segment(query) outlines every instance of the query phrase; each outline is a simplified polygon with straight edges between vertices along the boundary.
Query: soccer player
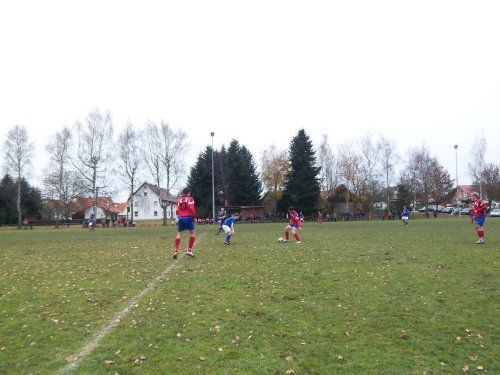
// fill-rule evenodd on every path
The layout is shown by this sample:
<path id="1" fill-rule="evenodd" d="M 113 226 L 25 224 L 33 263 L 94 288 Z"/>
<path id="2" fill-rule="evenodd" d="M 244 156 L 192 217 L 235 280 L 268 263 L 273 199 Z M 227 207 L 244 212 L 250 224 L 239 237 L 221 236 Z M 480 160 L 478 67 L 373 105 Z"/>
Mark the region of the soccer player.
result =
<path id="1" fill-rule="evenodd" d="M 235 233 L 234 226 L 239 219 L 240 218 L 240 214 L 235 212 L 232 216 L 224 220 L 223 225 L 222 223 L 222 228 L 226 234 L 224 241 L 224 244 L 229 245 L 231 236 Z"/>
<path id="2" fill-rule="evenodd" d="M 475 200 L 472 206 L 474 211 L 474 222 L 477 234 L 480 239 L 475 243 L 480 244 L 485 244 L 484 235 L 484 231 L 483 227 L 487 211 L 487 207 L 482 201 L 479 197 L 479 193 L 475 192 L 470 195 Z"/>
<path id="3" fill-rule="evenodd" d="M 94 225 L 95 227 L 95 221 L 94 214 L 91 214 L 89 218 L 88 224 L 89 230 L 90 231 L 95 231 Z"/>
<path id="4" fill-rule="evenodd" d="M 407 207 L 405 206 L 404 206 L 401 214 L 402 220 L 405 226 L 408 226 L 409 220 L 409 211 Z"/>
<path id="5" fill-rule="evenodd" d="M 224 228 L 222 228 L 224 221 L 226 218 L 226 212 L 223 206 L 220 210 L 217 214 L 216 217 L 220 225 L 218 230 L 217 235 L 219 235 L 221 231 Z"/>
<path id="6" fill-rule="evenodd" d="M 323 215 L 321 211 L 319 210 L 318 209 L 317 216 L 317 220 L 321 225 L 322 221 Z"/>
<path id="7" fill-rule="evenodd" d="M 301 244 L 301 241 L 297 232 L 298 228 L 299 230 L 301 226 L 301 221 L 299 215 L 295 209 L 293 208 L 295 207 L 290 206 L 288 210 L 290 219 L 290 223 L 285 227 L 285 242 L 289 242 L 289 233 L 291 229 L 293 235 L 294 235 L 297 244 Z"/>
<path id="8" fill-rule="evenodd" d="M 173 258 L 177 260 L 179 246 L 181 239 L 181 233 L 187 229 L 190 233 L 188 247 L 186 255 L 194 258 L 193 247 L 195 240 L 195 226 L 194 219 L 196 215 L 194 199 L 191 196 L 191 189 L 187 187 L 182 190 L 182 197 L 178 198 L 176 212 L 178 220 L 177 225 L 177 235 L 174 244 L 174 253 Z"/>

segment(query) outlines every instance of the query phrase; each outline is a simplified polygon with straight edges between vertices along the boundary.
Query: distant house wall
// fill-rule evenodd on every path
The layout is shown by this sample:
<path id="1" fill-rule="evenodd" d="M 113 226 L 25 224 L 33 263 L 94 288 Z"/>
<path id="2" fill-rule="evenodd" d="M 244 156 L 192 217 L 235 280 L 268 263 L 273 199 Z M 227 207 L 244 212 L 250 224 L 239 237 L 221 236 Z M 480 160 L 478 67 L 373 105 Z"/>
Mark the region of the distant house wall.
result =
<path id="1" fill-rule="evenodd" d="M 130 197 L 133 202 L 133 212 L 130 213 L 134 220 L 163 220 L 163 210 L 160 204 L 160 197 L 158 193 L 158 188 L 146 183 L 145 183 Z M 175 219 L 176 215 L 175 211 L 176 207 L 176 201 L 172 198 L 170 198 L 166 211 L 166 219 Z M 128 206 L 131 207 L 130 201 Z"/>

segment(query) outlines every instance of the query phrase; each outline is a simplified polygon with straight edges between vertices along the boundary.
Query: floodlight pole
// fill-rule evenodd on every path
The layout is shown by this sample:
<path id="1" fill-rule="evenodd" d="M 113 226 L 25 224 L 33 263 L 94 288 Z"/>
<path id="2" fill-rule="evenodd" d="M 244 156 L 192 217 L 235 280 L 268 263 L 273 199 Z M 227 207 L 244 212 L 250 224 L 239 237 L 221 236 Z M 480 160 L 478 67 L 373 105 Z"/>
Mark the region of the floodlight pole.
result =
<path id="1" fill-rule="evenodd" d="M 211 165 L 212 169 L 212 219 L 215 223 L 215 200 L 214 181 L 214 149 L 213 142 L 214 132 L 212 132 L 210 133 L 212 141 L 212 145 L 211 149 L 212 155 Z"/>
<path id="2" fill-rule="evenodd" d="M 461 215 L 460 200 L 459 192 L 458 177 L 458 144 L 454 145 L 456 160 L 456 193 L 457 207 L 458 213 L 457 217 L 458 219 Z"/>

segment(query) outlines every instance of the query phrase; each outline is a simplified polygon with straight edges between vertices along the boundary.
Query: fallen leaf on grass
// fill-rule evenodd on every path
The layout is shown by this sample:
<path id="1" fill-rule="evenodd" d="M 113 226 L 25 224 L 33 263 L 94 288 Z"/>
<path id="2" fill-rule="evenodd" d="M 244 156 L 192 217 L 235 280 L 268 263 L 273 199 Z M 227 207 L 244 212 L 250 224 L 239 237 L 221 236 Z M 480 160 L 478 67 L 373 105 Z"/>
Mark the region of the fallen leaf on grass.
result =
<path id="1" fill-rule="evenodd" d="M 202 356 L 200 356 L 199 359 L 201 361 L 205 361 L 206 359 L 206 357 Z"/>
<path id="2" fill-rule="evenodd" d="M 136 365 L 142 365 L 146 359 L 146 357 L 142 356 L 141 357 L 134 360 L 133 364 Z"/>
<path id="3" fill-rule="evenodd" d="M 109 365 L 113 365 L 115 364 L 115 360 L 110 359 L 108 360 L 103 361 L 105 362 L 105 364 Z"/>
<path id="4" fill-rule="evenodd" d="M 293 356 L 288 356 L 284 359 L 288 362 L 293 362 Z"/>
<path id="5" fill-rule="evenodd" d="M 404 330 L 403 329 L 400 335 L 400 338 L 404 339 L 408 339 L 409 337 L 409 333 Z"/>
<path id="6" fill-rule="evenodd" d="M 480 333 L 479 332 L 475 335 L 479 338 L 482 339 L 484 339 L 484 336 Z"/>
<path id="7" fill-rule="evenodd" d="M 475 368 L 479 371 L 483 371 L 484 369 L 484 367 L 482 366 L 478 366 Z"/>
<path id="8" fill-rule="evenodd" d="M 469 358 L 468 356 L 469 360 L 473 362 L 477 361 L 477 356 L 469 356 Z"/>
<path id="9" fill-rule="evenodd" d="M 293 369 L 289 369 L 286 371 L 286 375 L 291 375 L 295 374 L 295 371 Z"/>
<path id="10" fill-rule="evenodd" d="M 465 365 L 462 369 L 463 372 L 468 372 L 469 370 L 469 366 L 467 365 Z"/>

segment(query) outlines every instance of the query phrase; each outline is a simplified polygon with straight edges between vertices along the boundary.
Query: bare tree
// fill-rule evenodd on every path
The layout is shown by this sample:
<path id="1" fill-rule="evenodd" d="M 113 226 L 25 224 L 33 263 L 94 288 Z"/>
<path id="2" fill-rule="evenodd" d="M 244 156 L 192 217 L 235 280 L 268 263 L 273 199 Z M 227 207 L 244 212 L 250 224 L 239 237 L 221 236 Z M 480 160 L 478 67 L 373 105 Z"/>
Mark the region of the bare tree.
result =
<path id="1" fill-rule="evenodd" d="M 370 219 L 376 195 L 380 187 L 379 179 L 379 171 L 377 167 L 379 162 L 379 157 L 380 143 L 373 143 L 373 138 L 371 134 L 368 134 L 360 139 L 359 143 L 360 159 L 361 163 L 360 168 L 360 178 L 362 181 L 363 194 L 367 196 L 367 207 L 364 208 L 368 210 L 368 216 Z"/>
<path id="2" fill-rule="evenodd" d="M 54 134 L 53 138 L 46 146 L 47 155 L 49 156 L 49 162 L 44 174 L 43 183 L 45 187 L 46 196 L 52 198 L 53 208 L 55 211 L 56 227 L 59 227 L 59 221 L 63 216 L 67 221 L 71 216 L 76 198 L 82 195 L 85 189 L 85 184 L 81 177 L 75 170 L 71 168 L 70 158 L 71 138 L 71 132 L 66 126 L 59 132 Z"/>
<path id="3" fill-rule="evenodd" d="M 346 196 L 347 194 L 346 200 L 348 212 L 351 213 L 350 204 L 349 206 L 350 197 L 350 193 L 353 192 L 359 195 L 360 185 L 360 173 L 359 169 L 360 163 L 360 156 L 354 151 L 354 147 L 352 145 L 344 144 L 339 149 L 339 173 L 347 189 Z"/>
<path id="4" fill-rule="evenodd" d="M 432 158 L 431 162 L 430 181 L 430 195 L 435 205 L 435 211 L 437 212 L 438 205 L 450 199 L 455 191 L 454 186 L 454 180 L 451 179 L 449 173 L 439 162 L 436 158 Z"/>
<path id="5" fill-rule="evenodd" d="M 135 181 L 142 158 L 140 144 L 138 134 L 131 123 L 129 122 L 126 127 L 119 135 L 118 144 L 120 151 L 120 158 L 122 169 L 125 173 L 120 173 L 120 176 L 123 181 L 128 184 L 131 198 L 134 192 Z M 130 219 L 130 223 L 133 224 L 133 214 L 134 210 L 133 203 L 133 199 L 131 199 L 130 204 L 131 205 L 130 210 L 131 214 Z"/>
<path id="6" fill-rule="evenodd" d="M 409 182 L 415 198 L 415 200 L 418 194 L 424 202 L 426 207 L 428 206 L 429 198 L 431 198 L 432 184 L 432 176 L 435 165 L 434 161 L 431 157 L 427 148 L 423 145 L 420 150 L 416 149 L 410 151 L 408 163 L 405 173 Z"/>
<path id="7" fill-rule="evenodd" d="M 476 138 L 472 146 L 471 152 L 472 158 L 468 165 L 471 176 L 473 179 L 473 183 L 478 184 L 480 189 L 480 194 L 482 198 L 482 186 L 484 183 L 482 180 L 482 176 L 485 164 L 486 140 L 484 136 L 479 136 L 481 137 Z"/>
<path id="8" fill-rule="evenodd" d="M 77 156 L 73 164 L 77 169 L 86 182 L 88 189 L 92 192 L 94 199 L 93 206 L 94 204 L 93 213 L 97 220 L 97 210 L 98 189 L 105 186 L 98 186 L 99 183 L 104 184 L 106 177 L 106 167 L 111 154 L 111 149 L 109 145 L 111 144 L 113 132 L 112 120 L 110 112 L 102 113 L 98 109 L 89 113 L 84 123 L 77 122 L 75 125 L 77 134 Z"/>
<path id="9" fill-rule="evenodd" d="M 18 223 L 17 227 L 21 229 L 22 223 L 21 192 L 21 185 L 22 179 L 27 175 L 27 169 L 32 163 L 34 144 L 29 142 L 29 138 L 26 130 L 24 126 L 16 125 L 13 129 L 9 130 L 4 145 L 4 150 L 6 163 L 5 165 L 7 172 L 12 174 L 16 182 L 16 204 L 18 219 Z"/>
<path id="10" fill-rule="evenodd" d="M 481 180 L 485 184 L 483 189 L 490 203 L 493 200 L 500 200 L 500 165 L 491 163 L 490 163 L 485 166 L 481 175 Z"/>
<path id="11" fill-rule="evenodd" d="M 161 161 L 162 150 L 160 138 L 160 132 L 156 124 L 152 121 L 148 121 L 145 127 L 144 132 L 142 136 L 144 155 L 144 160 L 149 171 L 156 185 L 156 186 L 160 187 L 162 178 L 163 177 Z"/>
<path id="12" fill-rule="evenodd" d="M 380 152 L 380 156 L 379 160 L 382 173 L 384 175 L 385 181 L 387 204 L 388 208 L 390 205 L 390 185 L 393 181 L 394 168 L 399 159 L 396 149 L 394 141 L 386 138 L 380 134 L 378 145 Z"/>
<path id="13" fill-rule="evenodd" d="M 186 149 L 187 145 L 187 135 L 184 131 L 172 129 L 168 123 L 162 121 L 159 131 L 161 145 L 160 162 L 163 169 L 165 180 L 165 188 L 169 194 L 172 189 L 183 175 L 184 160 L 183 157 L 184 153 L 182 151 Z"/>
<path id="14" fill-rule="evenodd" d="M 261 156 L 261 173 L 262 181 L 265 187 L 274 197 L 274 213 L 276 213 L 277 207 L 278 193 L 283 191 L 286 181 L 286 177 L 290 171 L 290 166 L 288 162 L 288 154 L 286 150 L 278 150 L 274 144 L 266 150 L 264 150 Z"/>
<path id="15" fill-rule="evenodd" d="M 321 140 L 320 146 L 318 152 L 318 162 L 320 169 L 320 180 L 321 186 L 323 191 L 331 192 L 337 185 L 338 181 L 336 159 L 332 149 L 329 144 L 327 134 L 323 134 Z"/>

